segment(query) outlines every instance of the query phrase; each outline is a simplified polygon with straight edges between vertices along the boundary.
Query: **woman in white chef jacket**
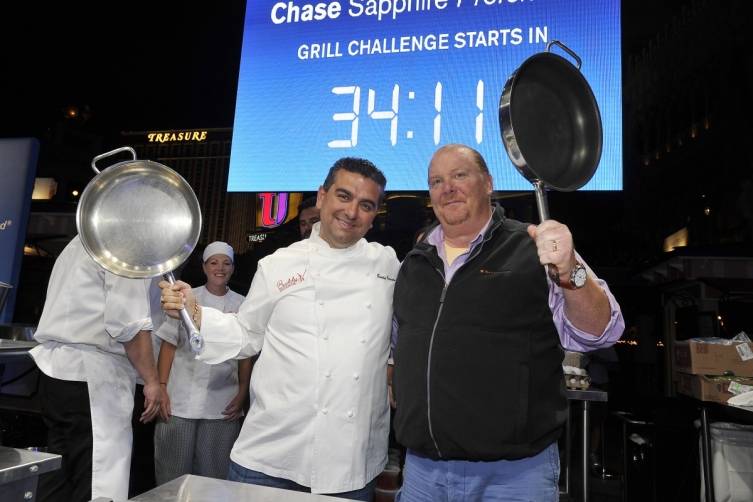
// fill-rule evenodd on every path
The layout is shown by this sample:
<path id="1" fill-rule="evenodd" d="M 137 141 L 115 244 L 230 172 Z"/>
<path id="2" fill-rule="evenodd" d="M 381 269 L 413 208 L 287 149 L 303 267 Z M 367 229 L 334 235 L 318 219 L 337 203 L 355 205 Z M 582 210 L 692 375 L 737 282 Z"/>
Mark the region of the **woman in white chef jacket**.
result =
<path id="1" fill-rule="evenodd" d="M 251 360 L 229 361 L 213 366 L 195 359 L 195 354 L 190 350 L 185 330 L 174 319 L 168 319 L 156 333 L 162 340 L 158 361 L 160 384 L 166 385 L 169 398 L 160 415 L 170 417 L 157 423 L 155 429 L 155 475 L 158 486 L 184 474 L 193 474 L 223 479 L 227 476 L 231 448 L 238 435 L 243 406 L 248 395 Z M 205 285 L 192 290 L 202 304 L 224 312 L 237 312 L 245 297 L 230 290 L 227 285 L 234 269 L 232 247 L 223 242 L 213 242 L 207 246 L 203 254 L 203 269 L 208 281 Z"/>

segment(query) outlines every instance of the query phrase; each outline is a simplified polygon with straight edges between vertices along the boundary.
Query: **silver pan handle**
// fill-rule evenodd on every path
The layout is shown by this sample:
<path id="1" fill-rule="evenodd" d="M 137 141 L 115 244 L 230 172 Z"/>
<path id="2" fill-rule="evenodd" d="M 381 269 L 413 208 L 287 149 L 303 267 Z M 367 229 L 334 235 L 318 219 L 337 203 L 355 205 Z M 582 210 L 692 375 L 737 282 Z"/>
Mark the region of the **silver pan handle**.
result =
<path id="1" fill-rule="evenodd" d="M 551 53 L 551 45 L 555 45 L 559 47 L 572 57 L 576 61 L 577 65 L 576 66 L 579 71 L 581 67 L 582 62 L 578 55 L 573 51 L 561 42 L 556 40 L 553 40 L 548 43 L 547 42 L 546 51 Z"/>
<path id="2" fill-rule="evenodd" d="M 545 183 L 541 180 L 534 180 L 532 183 L 535 190 L 535 197 L 540 220 L 540 224 L 549 219 L 549 213 L 547 199 L 545 191 Z M 557 285 L 560 286 L 559 269 L 553 264 L 546 264 L 545 266 L 547 274 L 552 281 Z"/>
<path id="3" fill-rule="evenodd" d="M 96 166 L 96 162 L 102 159 L 116 154 L 121 152 L 126 151 L 130 152 L 135 161 L 137 157 L 135 150 L 131 147 L 125 146 L 126 147 L 121 147 L 99 155 L 92 159 L 91 166 L 95 173 L 98 174 L 101 172 Z"/>
<path id="4" fill-rule="evenodd" d="M 185 308 L 179 310 L 181 319 L 188 334 L 189 344 L 192 351 L 197 354 L 201 352 L 204 346 L 204 342 L 202 337 Z M 173 273 L 170 272 L 162 276 L 171 284 L 175 284 L 175 279 Z"/>

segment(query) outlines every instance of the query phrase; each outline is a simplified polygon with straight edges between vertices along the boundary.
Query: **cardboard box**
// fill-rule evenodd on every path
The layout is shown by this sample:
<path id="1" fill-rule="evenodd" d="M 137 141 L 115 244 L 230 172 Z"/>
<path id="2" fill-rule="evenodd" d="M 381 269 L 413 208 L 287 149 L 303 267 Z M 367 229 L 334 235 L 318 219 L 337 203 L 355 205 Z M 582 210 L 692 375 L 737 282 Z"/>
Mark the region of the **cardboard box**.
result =
<path id="1" fill-rule="evenodd" d="M 706 375 L 721 375 L 730 373 L 737 376 L 753 377 L 753 348 L 751 343 L 739 343 L 727 345 L 700 342 L 692 339 L 674 342 L 673 354 L 674 370 L 683 373 Z"/>
<path id="2" fill-rule="evenodd" d="M 726 403 L 729 398 L 734 395 L 728 391 L 730 381 L 736 381 L 744 385 L 753 385 L 753 378 L 718 376 L 697 375 L 682 373 L 675 373 L 676 387 L 676 391 L 681 394 L 687 395 L 703 401 L 712 401 L 722 403 Z"/>

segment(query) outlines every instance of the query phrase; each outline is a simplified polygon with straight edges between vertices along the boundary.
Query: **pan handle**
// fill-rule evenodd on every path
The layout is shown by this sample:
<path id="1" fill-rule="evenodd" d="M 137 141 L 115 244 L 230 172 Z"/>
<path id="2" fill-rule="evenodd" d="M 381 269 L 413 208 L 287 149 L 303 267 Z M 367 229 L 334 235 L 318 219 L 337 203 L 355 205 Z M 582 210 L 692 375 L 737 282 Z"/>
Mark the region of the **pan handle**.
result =
<path id="1" fill-rule="evenodd" d="M 570 55 L 575 60 L 577 64 L 576 66 L 579 71 L 581 67 L 582 62 L 578 55 L 564 44 L 557 40 L 553 40 L 547 43 L 546 50 L 547 52 L 551 52 L 551 46 L 556 45 Z"/>
<path id="2" fill-rule="evenodd" d="M 116 154 L 120 152 L 126 151 L 130 152 L 133 157 L 133 160 L 136 160 L 137 156 L 135 151 L 132 147 L 124 146 L 126 147 L 121 147 L 99 155 L 95 157 L 92 161 L 91 166 L 97 175 L 101 172 L 96 166 L 96 162 L 102 159 Z"/>
<path id="3" fill-rule="evenodd" d="M 547 199 L 545 191 L 545 186 L 543 180 L 535 180 L 532 182 L 535 190 L 535 197 L 540 220 L 540 222 L 544 222 L 545 220 L 549 219 L 549 215 Z M 552 264 L 546 264 L 545 266 L 547 274 L 552 281 L 557 285 L 560 286 L 559 272 L 557 267 Z"/>
<path id="4" fill-rule="evenodd" d="M 195 326 L 190 316 L 184 307 L 179 311 L 184 327 L 188 333 L 189 343 L 191 350 L 195 353 L 200 353 L 203 348 L 204 344 L 203 338 L 198 330 Z M 162 276 L 171 284 L 175 284 L 175 279 L 173 273 L 170 272 Z"/>

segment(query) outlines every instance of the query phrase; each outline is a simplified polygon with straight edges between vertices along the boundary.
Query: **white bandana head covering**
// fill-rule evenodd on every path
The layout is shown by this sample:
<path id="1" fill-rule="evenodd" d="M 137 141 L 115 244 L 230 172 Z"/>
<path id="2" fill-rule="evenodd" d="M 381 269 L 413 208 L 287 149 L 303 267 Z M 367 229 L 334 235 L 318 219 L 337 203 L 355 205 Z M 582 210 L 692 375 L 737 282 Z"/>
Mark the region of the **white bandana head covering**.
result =
<path id="1" fill-rule="evenodd" d="M 228 244 L 224 242 L 220 241 L 215 241 L 206 246 L 202 258 L 203 262 L 205 262 L 212 256 L 217 254 L 221 254 L 229 257 L 232 263 L 234 260 L 234 255 L 233 248 Z"/>

